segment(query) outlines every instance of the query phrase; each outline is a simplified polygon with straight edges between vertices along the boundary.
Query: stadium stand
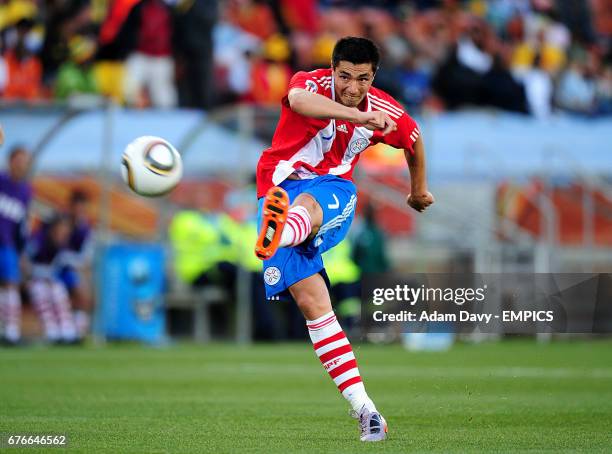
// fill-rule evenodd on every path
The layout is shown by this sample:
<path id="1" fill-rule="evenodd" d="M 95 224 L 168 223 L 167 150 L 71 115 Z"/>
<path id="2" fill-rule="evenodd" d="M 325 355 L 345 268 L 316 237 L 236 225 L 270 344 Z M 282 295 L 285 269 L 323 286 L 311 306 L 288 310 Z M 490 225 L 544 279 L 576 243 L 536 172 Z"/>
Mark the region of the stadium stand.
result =
<path id="1" fill-rule="evenodd" d="M 168 107 L 175 106 L 208 108 L 237 101 L 268 105 L 277 104 L 293 72 L 328 64 L 333 44 L 338 37 L 353 34 L 371 37 L 378 42 L 383 53 L 383 64 L 376 83 L 414 110 L 445 110 L 475 104 L 547 117 L 556 108 L 579 115 L 606 115 L 612 112 L 612 17 L 609 0 L 570 2 L 547 0 L 419 0 L 362 2 L 355 0 L 299 0 L 269 1 L 241 0 L 178 2 L 120 0 L 104 1 L 76 0 L 48 7 L 31 0 L 9 0 L 0 7 L 0 37 L 1 41 L 0 88 L 3 101 L 47 102 L 76 95 L 99 93 L 136 107 Z M 164 37 L 154 49 L 144 44 L 162 33 Z M 148 65 L 160 66 L 156 71 L 141 71 Z M 150 31 L 146 24 L 165 24 Z M 158 74 L 151 80 L 145 74 Z"/>

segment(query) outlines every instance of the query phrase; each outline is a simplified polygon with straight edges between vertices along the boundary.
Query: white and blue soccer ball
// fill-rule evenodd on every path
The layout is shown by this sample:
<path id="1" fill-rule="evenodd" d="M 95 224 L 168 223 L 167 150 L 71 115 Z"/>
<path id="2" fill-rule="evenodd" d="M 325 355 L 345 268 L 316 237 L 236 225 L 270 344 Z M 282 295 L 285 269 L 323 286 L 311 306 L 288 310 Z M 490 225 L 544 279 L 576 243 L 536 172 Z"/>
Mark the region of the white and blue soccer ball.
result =
<path id="1" fill-rule="evenodd" d="M 151 136 L 142 136 L 129 143 L 123 153 L 121 171 L 124 180 L 131 190 L 142 196 L 154 197 L 169 193 L 179 182 L 182 176 L 183 168 L 181 157 L 177 150 L 167 141 L 159 137 Z"/>

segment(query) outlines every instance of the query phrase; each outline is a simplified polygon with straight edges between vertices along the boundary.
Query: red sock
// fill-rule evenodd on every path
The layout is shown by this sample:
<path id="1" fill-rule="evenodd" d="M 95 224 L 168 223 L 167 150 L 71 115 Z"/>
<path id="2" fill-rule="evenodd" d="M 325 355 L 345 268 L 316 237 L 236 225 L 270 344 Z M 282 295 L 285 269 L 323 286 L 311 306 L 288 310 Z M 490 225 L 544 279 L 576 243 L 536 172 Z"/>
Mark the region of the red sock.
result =
<path id="1" fill-rule="evenodd" d="M 282 233 L 279 247 L 291 247 L 296 246 L 306 240 L 312 230 L 310 214 L 305 207 L 299 205 L 289 209 L 286 223 Z"/>
<path id="2" fill-rule="evenodd" d="M 364 405 L 371 411 L 376 411 L 375 407 L 365 390 L 353 351 L 349 341 L 332 311 L 315 320 L 307 321 L 310 336 L 316 353 L 324 367 L 342 394 L 349 402 L 355 411 L 359 411 Z"/>

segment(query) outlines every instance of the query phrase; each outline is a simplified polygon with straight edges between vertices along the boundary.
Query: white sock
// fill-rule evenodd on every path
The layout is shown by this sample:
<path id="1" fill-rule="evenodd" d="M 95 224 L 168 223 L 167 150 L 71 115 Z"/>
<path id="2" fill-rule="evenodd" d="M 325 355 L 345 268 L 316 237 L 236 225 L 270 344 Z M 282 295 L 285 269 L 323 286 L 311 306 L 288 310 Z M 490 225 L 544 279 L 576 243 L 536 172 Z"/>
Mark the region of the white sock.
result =
<path id="1" fill-rule="evenodd" d="M 20 296 L 16 288 L 11 287 L 6 290 L 5 302 L 6 306 L 5 319 L 5 336 L 9 341 L 16 342 L 21 338 L 21 301 Z"/>
<path id="2" fill-rule="evenodd" d="M 296 246 L 304 241 L 310 234 L 312 230 L 311 219 L 309 212 L 305 207 L 297 205 L 289 209 L 286 223 L 282 232 L 279 247 L 291 247 Z"/>
<path id="3" fill-rule="evenodd" d="M 50 341 L 55 341 L 60 339 L 60 331 L 58 322 L 53 309 L 51 287 L 41 280 L 32 280 L 29 286 L 29 292 L 32 303 L 38 314 L 45 333 L 45 338 Z"/>
<path id="4" fill-rule="evenodd" d="M 371 412 L 376 411 L 374 404 L 367 394 L 359 372 L 352 348 L 333 311 L 332 311 L 314 320 L 306 321 L 310 337 L 316 353 L 324 367 L 344 397 L 350 404 L 354 411 L 359 412 L 364 406 Z"/>
<path id="5" fill-rule="evenodd" d="M 2 335 L 5 335 L 5 330 L 7 315 L 7 304 L 8 294 L 6 288 L 0 288 L 0 328 Z"/>
<path id="6" fill-rule="evenodd" d="M 76 327 L 77 333 L 80 338 L 84 338 L 89 331 L 90 323 L 90 317 L 89 313 L 83 310 L 78 309 L 73 312 L 73 316 Z"/>
<path id="7" fill-rule="evenodd" d="M 71 308 L 68 294 L 63 284 L 56 282 L 52 282 L 50 285 L 53 305 L 59 324 L 60 334 L 62 339 L 68 341 L 74 341 L 77 337 L 77 332 Z"/>

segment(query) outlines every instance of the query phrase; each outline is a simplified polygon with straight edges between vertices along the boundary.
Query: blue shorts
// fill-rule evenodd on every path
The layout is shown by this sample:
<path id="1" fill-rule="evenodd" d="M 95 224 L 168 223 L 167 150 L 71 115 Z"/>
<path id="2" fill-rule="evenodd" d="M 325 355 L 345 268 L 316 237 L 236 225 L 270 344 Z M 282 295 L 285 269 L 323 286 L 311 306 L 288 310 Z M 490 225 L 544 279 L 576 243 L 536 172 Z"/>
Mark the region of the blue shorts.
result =
<path id="1" fill-rule="evenodd" d="M 19 257 L 15 248 L 10 246 L 2 245 L 4 246 L 0 246 L 0 282 L 5 283 L 10 283 L 15 284 L 19 283 L 20 279 Z"/>
<path id="2" fill-rule="evenodd" d="M 273 257 L 264 261 L 264 280 L 267 299 L 279 295 L 292 285 L 310 276 L 319 273 L 326 279 L 323 262 L 321 255 L 342 241 L 348 232 L 354 216 L 357 201 L 356 188 L 352 182 L 333 175 L 325 175 L 308 180 L 285 180 L 279 186 L 286 190 L 291 202 L 300 194 L 305 193 L 311 195 L 321 206 L 323 213 L 323 221 L 318 233 L 312 241 L 308 241 L 295 247 L 285 248 L 279 248 Z M 261 229 L 263 197 L 259 201 L 257 218 L 259 229 Z"/>
<path id="3" fill-rule="evenodd" d="M 77 270 L 71 266 L 64 266 L 60 271 L 57 277 L 64 285 L 68 291 L 72 291 L 79 286 L 80 282 L 79 274 Z"/>

